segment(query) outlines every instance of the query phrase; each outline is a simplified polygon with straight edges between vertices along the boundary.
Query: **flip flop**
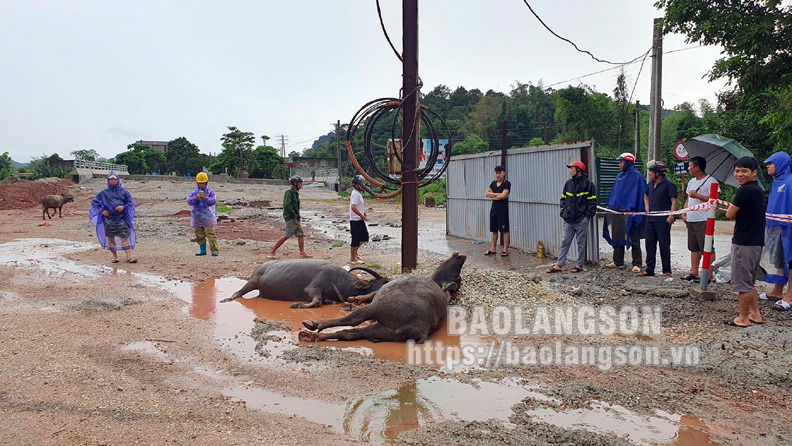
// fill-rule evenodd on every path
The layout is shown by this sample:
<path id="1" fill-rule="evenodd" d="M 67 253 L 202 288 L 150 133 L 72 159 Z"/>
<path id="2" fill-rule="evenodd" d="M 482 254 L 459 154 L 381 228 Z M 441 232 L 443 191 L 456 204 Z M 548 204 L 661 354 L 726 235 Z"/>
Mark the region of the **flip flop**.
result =
<path id="1" fill-rule="evenodd" d="M 554 266 L 545 271 L 547 272 L 545 273 L 559 273 L 563 271 L 560 269 L 555 268 L 555 266 Z"/>
<path id="2" fill-rule="evenodd" d="M 689 281 L 693 281 L 699 277 L 692 274 L 688 274 L 688 275 L 682 278 L 682 280 Z"/>
<path id="3" fill-rule="evenodd" d="M 496 252 L 489 250 L 483 254 L 486 256 L 492 255 L 496 254 Z"/>
<path id="4" fill-rule="evenodd" d="M 279 258 L 275 255 L 274 255 L 271 254 L 266 256 L 267 259 L 277 259 Z"/>
<path id="5" fill-rule="evenodd" d="M 137 263 L 137 260 L 134 258 L 132 258 L 128 260 L 127 259 L 127 263 L 133 263 L 131 264 Z"/>
<path id="6" fill-rule="evenodd" d="M 119 263 L 119 259 L 115 258 L 111 260 L 111 263 Z"/>
<path id="7" fill-rule="evenodd" d="M 652 277 L 656 274 L 652 273 L 651 273 L 644 271 L 640 273 L 639 272 L 639 276 L 644 277 Z"/>
<path id="8" fill-rule="evenodd" d="M 300 258 L 304 259 L 308 259 L 313 258 L 311 255 L 307 255 L 308 254 L 304 255 L 300 255 Z"/>
<path id="9" fill-rule="evenodd" d="M 748 328 L 749 326 L 738 325 L 738 324 L 733 321 L 735 320 L 730 319 L 729 320 L 725 320 L 722 322 L 726 325 L 734 327 L 744 328 Z"/>
<path id="10" fill-rule="evenodd" d="M 575 266 L 574 268 L 569 271 L 572 273 L 579 273 L 584 271 L 584 269 L 583 268 L 579 266 Z"/>
<path id="11" fill-rule="evenodd" d="M 784 312 L 792 310 L 792 305 L 782 300 L 778 300 L 771 308 L 776 311 L 783 312 Z"/>
<path id="12" fill-rule="evenodd" d="M 763 321 L 757 321 L 749 318 L 749 321 L 754 324 L 758 324 L 760 325 L 766 323 Z"/>
<path id="13" fill-rule="evenodd" d="M 615 264 L 616 263 L 611 263 L 604 266 L 607 268 L 620 268 L 620 266 Z"/>
<path id="14" fill-rule="evenodd" d="M 501 257 L 505 257 L 509 255 L 509 253 L 507 252 L 502 252 L 501 255 Z"/>
<path id="15" fill-rule="evenodd" d="M 769 294 L 765 293 L 761 293 L 758 297 L 759 300 L 766 300 L 770 301 L 775 302 L 782 300 L 782 297 L 770 296 Z"/>

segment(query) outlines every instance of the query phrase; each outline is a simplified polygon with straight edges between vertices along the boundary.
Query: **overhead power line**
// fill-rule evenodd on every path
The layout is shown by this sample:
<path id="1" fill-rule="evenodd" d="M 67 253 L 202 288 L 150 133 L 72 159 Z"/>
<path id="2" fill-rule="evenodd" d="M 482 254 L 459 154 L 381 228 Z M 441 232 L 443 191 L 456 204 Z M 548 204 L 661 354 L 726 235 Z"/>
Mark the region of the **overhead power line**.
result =
<path id="1" fill-rule="evenodd" d="M 546 29 L 553 35 L 561 40 L 567 42 L 573 46 L 578 52 L 584 53 L 588 55 L 597 62 L 615 65 L 625 65 L 634 62 L 643 57 L 643 54 L 627 62 L 613 62 L 606 60 L 598 58 L 588 51 L 580 49 L 574 42 L 568 39 L 561 36 L 548 27 L 545 23 L 536 13 L 528 2 L 527 0 L 522 0 L 534 16 L 542 25 Z"/>
<path id="2" fill-rule="evenodd" d="M 377 11 L 382 29 L 385 37 L 390 46 L 398 59 L 403 62 L 401 54 L 397 51 L 388 34 L 383 20 L 380 4 L 380 0 L 376 0 Z"/>

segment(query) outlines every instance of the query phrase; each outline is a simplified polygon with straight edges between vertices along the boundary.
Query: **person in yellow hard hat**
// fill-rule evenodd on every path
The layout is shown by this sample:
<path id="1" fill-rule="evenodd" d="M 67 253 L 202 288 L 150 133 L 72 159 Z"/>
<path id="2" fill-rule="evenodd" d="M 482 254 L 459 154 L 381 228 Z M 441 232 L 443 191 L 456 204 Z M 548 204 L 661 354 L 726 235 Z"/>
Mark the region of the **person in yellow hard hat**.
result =
<path id="1" fill-rule="evenodd" d="M 216 198 L 215 193 L 212 189 L 208 188 L 208 177 L 206 173 L 201 172 L 196 175 L 196 188 L 190 192 L 187 198 L 187 203 L 192 207 L 191 212 L 191 225 L 194 229 L 197 243 L 199 244 L 199 251 L 195 256 L 205 256 L 207 253 L 206 245 L 208 240 L 212 256 L 219 256 L 219 249 L 215 229 L 217 224 L 216 207 Z"/>

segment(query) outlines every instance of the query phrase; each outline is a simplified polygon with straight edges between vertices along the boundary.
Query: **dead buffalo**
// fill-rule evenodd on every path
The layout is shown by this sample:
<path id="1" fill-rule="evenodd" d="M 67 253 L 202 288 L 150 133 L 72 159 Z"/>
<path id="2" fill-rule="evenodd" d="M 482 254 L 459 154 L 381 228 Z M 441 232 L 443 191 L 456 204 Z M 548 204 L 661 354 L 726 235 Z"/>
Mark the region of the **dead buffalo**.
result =
<path id="1" fill-rule="evenodd" d="M 290 308 L 311 308 L 320 306 L 324 303 L 343 302 L 346 297 L 359 295 L 376 291 L 389 281 L 369 268 L 356 267 L 348 271 L 325 260 L 303 259 L 292 259 L 267 262 L 257 268 L 244 286 L 230 297 L 220 302 L 226 302 L 236 299 L 253 290 L 259 289 L 259 297 L 275 300 L 294 301 L 308 301 L 308 303 L 295 302 Z M 375 277 L 373 281 L 362 280 L 350 273 L 354 270 L 365 271 Z"/>
<path id="2" fill-rule="evenodd" d="M 46 220 L 46 217 L 52 218 L 55 214 L 55 210 L 59 211 L 58 212 L 59 218 L 62 218 L 62 208 L 65 203 L 72 202 L 75 200 L 71 195 L 47 195 L 42 198 L 42 206 L 43 212 L 42 216 L 43 220 Z M 53 213 L 51 217 L 48 212 L 50 208 L 53 209 Z"/>
<path id="3" fill-rule="evenodd" d="M 455 253 L 440 266 L 431 279 L 417 276 L 407 276 L 389 282 L 373 293 L 351 299 L 359 302 L 372 301 L 369 305 L 356 309 L 348 315 L 335 319 L 319 321 L 306 320 L 302 324 L 311 331 L 302 330 L 299 334 L 300 340 L 313 342 L 333 339 L 346 340 L 368 339 L 376 342 L 381 341 L 404 342 L 411 339 L 418 343 L 422 343 L 435 331 L 439 328 L 446 315 L 452 289 L 458 289 L 461 280 L 460 273 L 467 256 Z M 328 333 L 319 333 L 324 329 L 337 326 L 351 326 L 355 328 Z M 363 327 L 354 327 L 366 321 L 374 321 Z"/>

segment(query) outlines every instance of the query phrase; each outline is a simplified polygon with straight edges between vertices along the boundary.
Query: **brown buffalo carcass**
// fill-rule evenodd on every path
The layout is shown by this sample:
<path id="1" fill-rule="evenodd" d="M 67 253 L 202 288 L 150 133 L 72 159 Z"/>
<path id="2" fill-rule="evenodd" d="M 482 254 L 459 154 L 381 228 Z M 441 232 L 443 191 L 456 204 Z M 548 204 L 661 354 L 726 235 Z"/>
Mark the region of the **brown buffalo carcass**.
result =
<path id="1" fill-rule="evenodd" d="M 446 316 L 452 290 L 457 290 L 461 282 L 460 273 L 466 257 L 457 252 L 439 266 L 432 279 L 416 276 L 407 276 L 391 281 L 374 293 L 349 299 L 358 302 L 371 301 L 369 305 L 356 309 L 348 315 L 336 319 L 317 321 L 307 320 L 302 323 L 308 329 L 313 331 L 302 330 L 299 334 L 300 340 L 313 342 L 333 339 L 346 340 L 368 339 L 377 342 L 381 341 L 404 342 L 411 340 L 422 344 L 432 333 L 438 329 Z M 337 326 L 351 326 L 355 328 L 328 333 L 320 333 L 324 329 Z M 356 327 L 366 321 L 372 321 L 368 326 Z"/>
<path id="2" fill-rule="evenodd" d="M 344 302 L 346 297 L 370 293 L 379 289 L 389 281 L 370 268 L 356 267 L 348 270 L 324 260 L 306 259 L 289 259 L 267 262 L 258 267 L 244 286 L 230 297 L 220 301 L 227 302 L 236 299 L 251 291 L 259 289 L 259 297 L 273 300 L 296 301 L 290 308 L 311 308 L 320 306 L 324 303 Z M 375 278 L 371 281 L 360 279 L 350 273 L 355 270 L 363 270 Z"/>

